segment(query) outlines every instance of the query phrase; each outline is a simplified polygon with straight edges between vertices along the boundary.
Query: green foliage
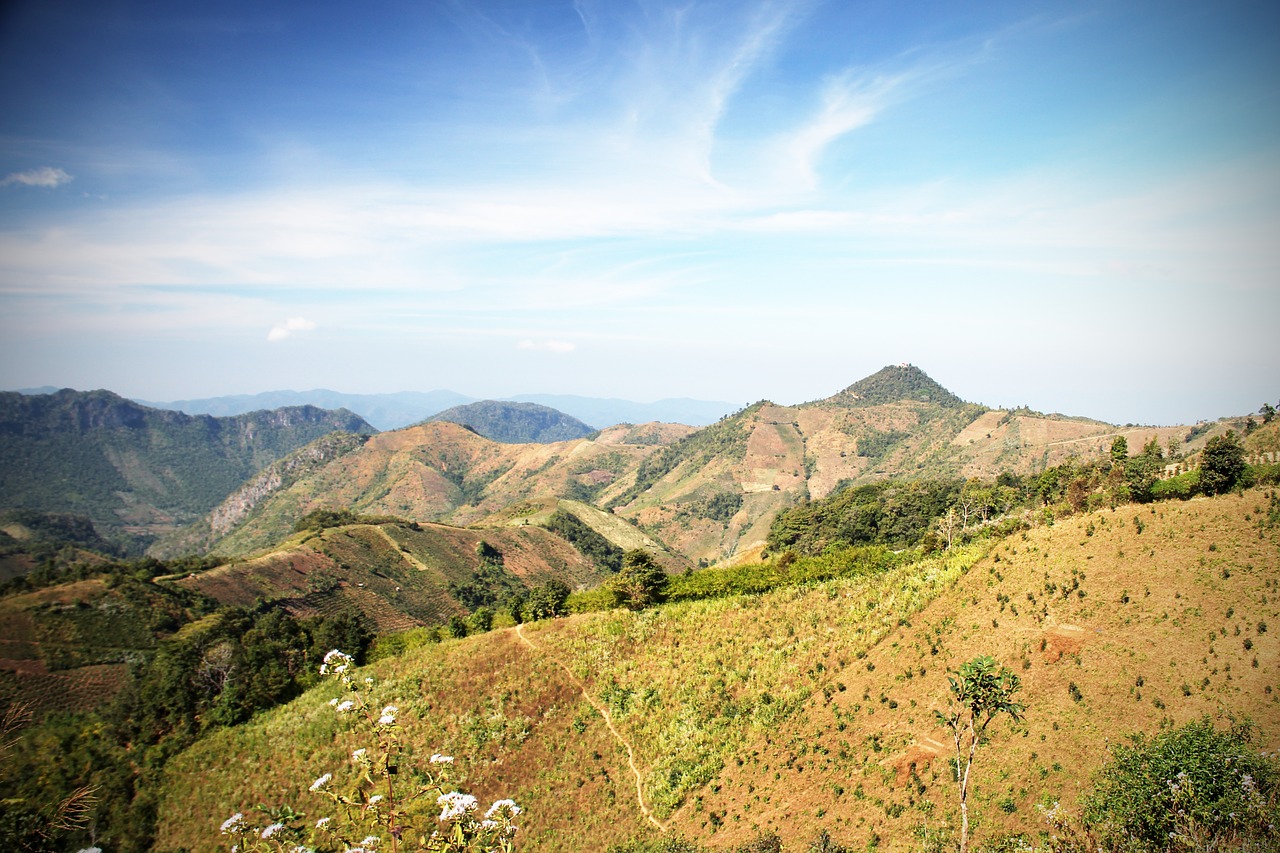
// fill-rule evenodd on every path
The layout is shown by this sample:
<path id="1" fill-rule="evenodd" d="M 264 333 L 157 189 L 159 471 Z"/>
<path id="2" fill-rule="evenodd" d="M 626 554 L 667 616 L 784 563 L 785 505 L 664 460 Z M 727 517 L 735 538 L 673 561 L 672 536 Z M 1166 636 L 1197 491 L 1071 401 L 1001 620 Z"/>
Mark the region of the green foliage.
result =
<path id="1" fill-rule="evenodd" d="M 622 606 L 632 610 L 640 610 L 665 600 L 667 577 L 648 552 L 641 549 L 631 549 L 623 555 L 622 566 L 617 575 L 608 581 L 608 586 L 613 595 L 615 606 Z"/>
<path id="2" fill-rule="evenodd" d="M 888 366 L 845 389 L 837 398 L 842 404 L 865 407 L 907 400 L 933 403 L 945 407 L 957 407 L 963 404 L 962 400 L 941 386 L 920 369 L 911 365 Z"/>
<path id="3" fill-rule="evenodd" d="M 991 656 L 980 656 L 963 663 L 954 677 L 948 676 L 953 708 L 948 712 L 935 711 L 936 718 L 952 732 L 956 753 L 956 780 L 962 819 L 959 847 L 960 853 L 967 851 L 969 821 L 968 812 L 969 785 L 977 747 L 983 740 L 986 729 L 997 716 L 1005 714 L 1018 721 L 1026 708 L 1012 698 L 1021 688 L 1020 678 L 1005 666 L 998 666 Z"/>
<path id="4" fill-rule="evenodd" d="M 881 544 L 897 548 L 909 547 L 920 542 L 936 521 L 957 498 L 962 484 L 959 480 L 937 481 L 920 480 L 903 482 L 889 481 L 839 490 L 824 499 L 809 502 L 779 512 L 771 527 L 767 542 L 770 552 L 794 549 L 803 554 L 816 555 L 832 547 L 837 549 L 860 545 Z"/>
<path id="5" fill-rule="evenodd" d="M 685 575 L 674 575 L 667 578 L 666 595 L 668 601 L 687 601 L 719 598 L 734 595 L 758 595 L 780 588 L 817 583 L 839 577 L 855 577 L 881 573 L 910 561 L 914 556 L 906 552 L 897 554 L 882 546 L 861 546 L 852 548 L 832 549 L 820 556 L 797 558 L 792 550 L 784 552 L 771 562 L 701 570 Z"/>
<path id="6" fill-rule="evenodd" d="M 893 448 L 896 444 L 906 438 L 910 437 L 911 433 L 905 431 L 891 430 L 882 432 L 870 429 L 866 429 L 857 439 L 857 452 L 860 457 L 868 458 L 877 462 L 883 459 Z"/>
<path id="7" fill-rule="evenodd" d="M 1185 473 L 1154 482 L 1151 488 L 1151 500 L 1165 500 L 1174 499 L 1187 500 L 1199 493 L 1200 471 L 1193 470 Z"/>
<path id="8" fill-rule="evenodd" d="M 551 580 L 531 590 L 523 605 L 521 612 L 525 621 L 552 618 L 567 614 L 566 601 L 570 593 L 569 587 L 564 583 L 558 580 Z"/>
<path id="9" fill-rule="evenodd" d="M 1253 743 L 1254 731 L 1248 724 L 1237 724 L 1226 730 L 1216 729 L 1208 717 L 1148 738 L 1140 733 L 1131 738 L 1132 745 L 1114 746 L 1110 760 L 1096 775 L 1094 791 L 1084 799 L 1084 822 L 1110 845 L 1125 851 L 1159 851 L 1184 848 L 1202 850 L 1241 846 L 1245 849 L 1269 849 L 1280 840 L 1276 827 L 1280 825 L 1280 761 L 1257 750 Z"/>
<path id="10" fill-rule="evenodd" d="M 557 509 L 546 522 L 545 528 L 562 537 L 572 545 L 585 557 L 602 567 L 615 572 L 622 567 L 623 551 L 590 527 L 575 515 L 562 509 Z"/>
<path id="11" fill-rule="evenodd" d="M 1233 431 L 1228 431 L 1225 435 L 1215 436 L 1208 441 L 1202 453 L 1199 469 L 1201 491 L 1207 495 L 1214 495 L 1223 493 L 1233 488 L 1245 469 L 1244 451 Z"/>
<path id="12" fill-rule="evenodd" d="M 552 443 L 582 438 L 592 434 L 593 428 L 579 420 L 550 407 L 530 402 L 482 401 L 454 407 L 428 418 L 426 422 L 443 421 L 459 424 L 490 440 L 502 443 Z"/>

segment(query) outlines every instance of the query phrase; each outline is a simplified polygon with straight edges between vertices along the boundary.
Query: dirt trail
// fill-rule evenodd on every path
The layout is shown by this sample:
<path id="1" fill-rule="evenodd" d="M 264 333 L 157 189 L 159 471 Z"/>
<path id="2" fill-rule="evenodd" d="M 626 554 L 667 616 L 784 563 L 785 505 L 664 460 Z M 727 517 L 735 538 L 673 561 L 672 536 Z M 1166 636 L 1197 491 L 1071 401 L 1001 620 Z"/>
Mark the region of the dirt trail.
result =
<path id="1" fill-rule="evenodd" d="M 553 655 L 540 649 L 523 634 L 523 624 L 516 626 L 516 632 L 520 639 L 536 653 L 544 655 L 562 669 L 573 683 L 580 688 L 581 694 L 601 715 L 614 738 L 625 748 L 628 756 L 628 763 L 635 780 L 637 801 L 640 809 L 648 821 L 661 832 L 667 832 L 667 826 L 662 823 L 651 813 L 644 800 L 641 774 L 635 762 L 633 748 L 616 728 L 606 707 L 588 693 L 585 684 L 579 680 L 569 668 Z"/>

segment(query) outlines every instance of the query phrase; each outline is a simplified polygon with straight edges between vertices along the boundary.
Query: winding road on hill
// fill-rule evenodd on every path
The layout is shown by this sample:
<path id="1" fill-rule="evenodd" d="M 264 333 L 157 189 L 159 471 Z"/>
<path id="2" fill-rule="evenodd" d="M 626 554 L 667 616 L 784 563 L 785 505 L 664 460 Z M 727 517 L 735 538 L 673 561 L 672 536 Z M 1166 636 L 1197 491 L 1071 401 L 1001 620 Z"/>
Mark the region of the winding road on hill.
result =
<path id="1" fill-rule="evenodd" d="M 571 681 L 580 688 L 581 695 L 600 713 L 613 737 L 625 748 L 628 756 L 628 764 L 635 780 L 637 801 L 640 809 L 648 821 L 661 832 L 666 833 L 668 828 L 654 816 L 644 801 L 641 773 L 635 762 L 634 751 L 631 745 L 615 727 L 608 710 L 604 705 L 589 694 L 584 683 L 563 663 L 553 655 L 537 647 L 523 632 L 523 624 L 516 626 L 516 632 L 520 639 L 536 653 L 547 657 L 563 670 Z"/>

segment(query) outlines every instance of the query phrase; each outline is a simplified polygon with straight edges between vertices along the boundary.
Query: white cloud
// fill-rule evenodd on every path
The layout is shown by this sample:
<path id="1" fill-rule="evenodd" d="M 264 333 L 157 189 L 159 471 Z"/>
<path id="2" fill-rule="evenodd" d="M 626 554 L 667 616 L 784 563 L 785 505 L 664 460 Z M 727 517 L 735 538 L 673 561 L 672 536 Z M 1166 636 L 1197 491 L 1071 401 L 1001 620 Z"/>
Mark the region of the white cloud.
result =
<path id="1" fill-rule="evenodd" d="M 46 166 L 12 173 L 0 180 L 0 186 L 18 185 L 53 188 L 72 181 L 73 177 L 63 169 Z"/>
<path id="2" fill-rule="evenodd" d="M 557 353 L 568 353 L 573 351 L 577 348 L 574 343 L 555 340 L 536 341 L 530 340 L 523 340 L 518 344 L 518 348 L 523 350 L 538 351 Z"/>
<path id="3" fill-rule="evenodd" d="M 294 317 L 274 325 L 269 332 L 267 338 L 271 342 L 278 342 L 291 336 L 294 332 L 309 331 L 316 328 L 316 323 L 301 317 Z"/>

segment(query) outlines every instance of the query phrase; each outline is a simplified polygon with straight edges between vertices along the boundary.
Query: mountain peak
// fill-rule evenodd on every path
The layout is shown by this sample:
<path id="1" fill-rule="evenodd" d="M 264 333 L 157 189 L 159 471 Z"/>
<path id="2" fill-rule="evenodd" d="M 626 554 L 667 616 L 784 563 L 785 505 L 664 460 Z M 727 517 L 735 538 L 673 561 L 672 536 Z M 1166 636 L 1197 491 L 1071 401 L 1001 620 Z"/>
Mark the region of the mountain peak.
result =
<path id="1" fill-rule="evenodd" d="M 869 406 L 902 401 L 930 402 L 946 407 L 955 407 L 964 403 L 961 399 L 940 385 L 919 368 L 913 365 L 904 363 L 896 366 L 887 366 L 875 373 L 857 382 L 835 395 L 831 400 L 853 406 Z"/>

